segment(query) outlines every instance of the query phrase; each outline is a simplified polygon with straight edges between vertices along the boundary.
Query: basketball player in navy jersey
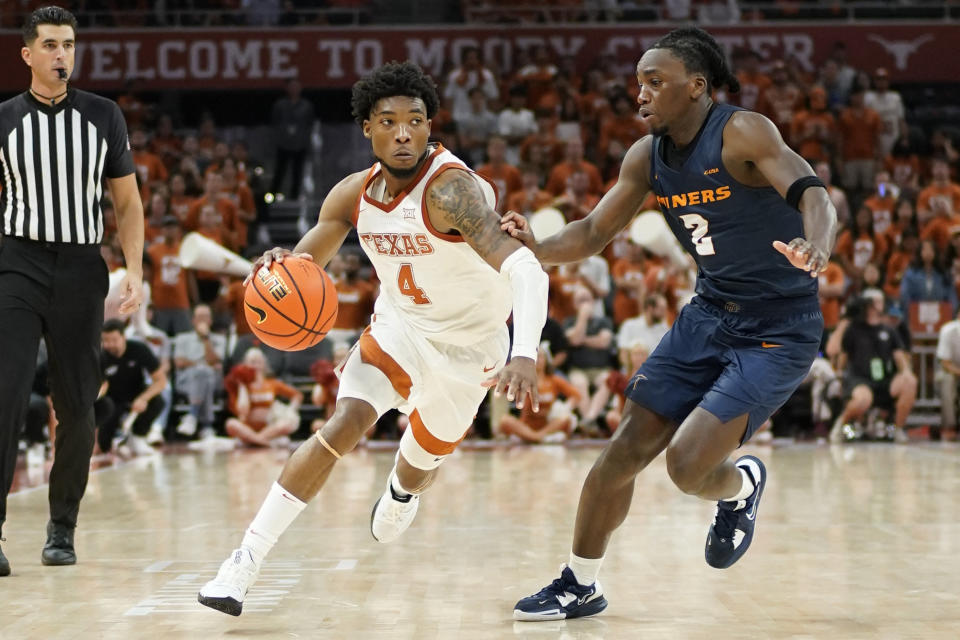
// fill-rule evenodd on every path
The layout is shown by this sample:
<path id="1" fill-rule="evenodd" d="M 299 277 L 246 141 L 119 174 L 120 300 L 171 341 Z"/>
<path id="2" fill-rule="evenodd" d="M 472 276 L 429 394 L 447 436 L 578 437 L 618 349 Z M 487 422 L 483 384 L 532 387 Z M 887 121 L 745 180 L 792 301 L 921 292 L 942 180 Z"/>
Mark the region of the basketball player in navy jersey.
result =
<path id="1" fill-rule="evenodd" d="M 719 503 L 708 533 L 705 552 L 708 565 L 727 569 L 749 548 L 766 479 L 764 464 L 752 455 L 733 461 L 729 457 L 787 399 L 806 376 L 817 353 L 823 326 L 817 298 L 817 276 L 826 266 L 836 233 L 836 214 L 823 184 L 804 160 L 786 146 L 774 125 L 762 115 L 713 102 L 711 92 L 724 86 L 735 92 L 739 86 L 714 38 L 698 28 L 680 28 L 669 33 L 644 53 L 637 66 L 640 114 L 653 132 L 630 147 L 616 184 L 586 218 L 566 225 L 558 234 L 536 242 L 522 216 L 510 212 L 501 226 L 530 247 L 544 264 L 579 261 L 602 250 L 633 218 L 652 189 L 671 230 L 698 264 L 697 296 L 683 309 L 669 332 L 628 384 L 625 411 L 616 434 L 591 469 L 582 489 L 569 564 L 549 586 L 515 604 L 514 619 L 547 620 L 595 615 L 608 605 L 596 576 L 612 533 L 624 521 L 631 503 L 636 475 L 665 448 L 668 473 L 680 491 Z"/>

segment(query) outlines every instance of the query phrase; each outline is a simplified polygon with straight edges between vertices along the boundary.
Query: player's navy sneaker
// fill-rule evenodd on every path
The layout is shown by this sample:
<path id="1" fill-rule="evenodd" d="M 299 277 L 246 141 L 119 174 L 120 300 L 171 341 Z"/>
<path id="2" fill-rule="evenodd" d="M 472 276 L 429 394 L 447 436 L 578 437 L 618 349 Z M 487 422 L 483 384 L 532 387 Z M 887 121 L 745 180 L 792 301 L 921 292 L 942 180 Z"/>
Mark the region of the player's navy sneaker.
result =
<path id="1" fill-rule="evenodd" d="M 764 489 L 767 475 L 764 464 L 755 456 L 743 456 L 736 462 L 736 466 L 746 470 L 753 482 L 755 487 L 753 494 L 744 500 L 734 501 L 718 501 L 714 522 L 709 530 L 706 542 L 705 553 L 706 563 L 715 568 L 729 568 L 748 550 L 753 538 L 758 506 Z"/>
<path id="2" fill-rule="evenodd" d="M 535 621 L 556 620 L 589 616 L 599 613 L 607 607 L 608 602 L 604 597 L 599 581 L 588 586 L 580 585 L 569 567 L 564 566 L 560 577 L 534 595 L 521 599 L 515 606 L 513 617 L 516 620 Z"/>

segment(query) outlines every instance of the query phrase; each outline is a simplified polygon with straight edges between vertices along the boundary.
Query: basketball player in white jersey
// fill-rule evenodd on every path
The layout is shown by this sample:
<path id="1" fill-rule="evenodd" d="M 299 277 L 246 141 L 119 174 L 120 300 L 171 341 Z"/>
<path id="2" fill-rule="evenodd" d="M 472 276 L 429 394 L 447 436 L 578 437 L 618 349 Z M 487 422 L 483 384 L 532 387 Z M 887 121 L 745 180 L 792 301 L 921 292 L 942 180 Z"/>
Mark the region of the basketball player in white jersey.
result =
<path id="1" fill-rule="evenodd" d="M 493 188 L 442 146 L 428 143 L 431 119 L 439 108 L 435 83 L 412 63 L 388 63 L 353 85 L 352 110 L 378 161 L 371 169 L 348 176 L 333 188 L 322 205 L 318 222 L 293 250 L 324 266 L 335 255 L 353 225 L 382 283 L 373 320 L 342 366 L 338 398 L 333 417 L 292 455 L 236 549 L 199 593 L 199 603 L 232 615 L 240 615 L 245 594 L 257 576 L 265 555 L 325 482 L 333 466 L 388 409 L 397 408 L 409 415 L 410 425 L 402 437 L 396 461 L 371 517 L 371 535 L 382 543 L 395 539 L 410 525 L 417 510 L 419 495 L 432 483 L 438 467 L 463 438 L 489 386 L 521 407 L 528 401 L 538 409 L 535 362 L 541 330 L 546 318 L 548 279 L 531 251 L 501 230 Z M 261 268 L 292 253 L 275 248 L 255 263 L 251 277 Z M 505 323 L 512 311 L 514 331 L 512 351 Z"/>

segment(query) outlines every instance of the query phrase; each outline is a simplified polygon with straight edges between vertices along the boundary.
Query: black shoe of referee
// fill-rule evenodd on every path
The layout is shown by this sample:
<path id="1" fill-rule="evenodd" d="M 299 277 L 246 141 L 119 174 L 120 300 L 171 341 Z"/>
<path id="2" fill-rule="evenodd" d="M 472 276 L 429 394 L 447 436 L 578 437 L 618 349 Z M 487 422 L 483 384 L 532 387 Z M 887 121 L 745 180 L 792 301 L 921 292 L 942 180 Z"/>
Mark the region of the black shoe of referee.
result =
<path id="1" fill-rule="evenodd" d="M 0 548 L 0 577 L 6 576 L 10 575 L 11 571 L 10 565 L 7 559 L 3 553 L 2 548 Z M 0 541 L 3 541 L 2 537 Z"/>
<path id="2" fill-rule="evenodd" d="M 47 526 L 47 540 L 42 553 L 42 564 L 48 566 L 76 565 L 76 556 L 74 548 L 74 529 L 70 527 L 50 521 Z"/>

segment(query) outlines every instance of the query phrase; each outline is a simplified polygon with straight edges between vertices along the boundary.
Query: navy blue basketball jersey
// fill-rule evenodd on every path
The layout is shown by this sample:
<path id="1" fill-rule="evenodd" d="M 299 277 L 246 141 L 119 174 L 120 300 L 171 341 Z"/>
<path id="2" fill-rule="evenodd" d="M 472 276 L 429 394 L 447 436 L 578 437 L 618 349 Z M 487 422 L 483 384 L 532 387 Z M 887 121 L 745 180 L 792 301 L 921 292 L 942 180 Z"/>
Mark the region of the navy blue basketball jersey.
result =
<path id="1" fill-rule="evenodd" d="M 697 293 L 719 301 L 741 304 L 746 309 L 767 302 L 814 302 L 817 294 L 817 279 L 790 264 L 787 258 L 773 248 L 772 244 L 776 239 L 787 243 L 803 234 L 801 213 L 786 203 L 773 187 L 750 187 L 736 181 L 724 167 L 721 156 L 723 131 L 729 117 L 740 108 L 717 103 L 711 110 L 693 143 L 694 147 L 679 169 L 670 168 L 664 160 L 663 137 L 654 136 L 650 179 L 660 207 L 671 229 L 682 245 L 694 258 L 698 266 Z"/>

